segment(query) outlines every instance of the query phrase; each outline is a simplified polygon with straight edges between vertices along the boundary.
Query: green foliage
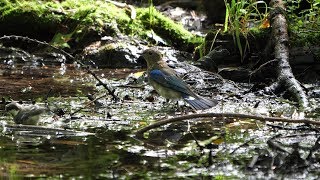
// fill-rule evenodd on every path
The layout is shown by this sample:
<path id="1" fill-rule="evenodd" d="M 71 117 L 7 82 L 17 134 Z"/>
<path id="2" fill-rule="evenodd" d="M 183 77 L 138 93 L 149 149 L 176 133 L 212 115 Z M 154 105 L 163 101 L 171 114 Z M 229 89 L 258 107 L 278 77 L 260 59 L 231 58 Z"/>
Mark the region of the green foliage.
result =
<path id="1" fill-rule="evenodd" d="M 310 8 L 308 9 L 304 9 L 300 10 L 300 6 L 301 0 L 288 0 L 287 3 L 287 12 L 289 23 L 290 37 L 292 41 L 297 46 L 305 46 L 312 45 L 316 44 L 317 46 L 319 44 L 320 34 L 319 30 L 320 28 L 320 20 L 319 16 L 320 10 L 320 0 L 308 0 L 309 5 L 310 3 Z"/>
<path id="2" fill-rule="evenodd" d="M 38 3 L 35 1 L 18 1 L 14 2 L 6 1 L 2 3 L 0 9 L 0 21 L 7 22 L 9 27 L 7 28 L 11 28 L 9 23 L 24 23 L 31 22 L 34 27 L 34 29 L 38 29 L 41 24 L 45 24 L 48 26 L 54 26 L 52 25 L 57 24 L 62 21 L 62 16 L 60 15 L 56 15 L 52 13 L 48 12 L 48 9 L 53 8 L 52 3 L 42 4 L 43 3 Z M 13 22 L 10 21 L 12 20 Z"/>
<path id="3" fill-rule="evenodd" d="M 260 25 L 267 16 L 267 4 L 263 1 L 249 0 L 251 1 L 239 0 L 231 0 L 230 3 L 225 0 L 226 11 L 224 27 L 224 32 L 229 32 L 233 34 L 234 40 L 239 50 L 241 57 L 241 61 L 243 61 L 244 55 L 249 47 L 249 43 L 247 39 L 248 34 L 250 29 L 254 27 L 260 26 Z M 258 5 L 263 5 L 266 11 L 262 13 L 259 12 Z M 245 46 L 243 47 L 241 40 L 241 35 L 245 40 Z"/>
<path id="4" fill-rule="evenodd" d="M 149 2 L 149 16 L 150 14 L 149 22 L 151 28 L 153 23 L 154 18 L 153 11 L 154 11 L 153 0 L 148 0 Z"/>
<path id="5" fill-rule="evenodd" d="M 58 32 L 58 33 L 55 34 L 51 41 L 51 45 L 56 46 L 54 47 L 66 48 L 70 48 L 69 43 L 68 45 L 68 41 L 72 38 L 73 34 L 73 32 L 68 34 L 62 34 Z"/>

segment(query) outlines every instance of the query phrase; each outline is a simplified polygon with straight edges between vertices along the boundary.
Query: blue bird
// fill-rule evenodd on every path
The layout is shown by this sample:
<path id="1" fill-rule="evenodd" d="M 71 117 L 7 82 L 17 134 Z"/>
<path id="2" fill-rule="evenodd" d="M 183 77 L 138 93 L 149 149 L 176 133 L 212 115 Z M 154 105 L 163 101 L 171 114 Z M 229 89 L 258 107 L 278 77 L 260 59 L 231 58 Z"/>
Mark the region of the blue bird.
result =
<path id="1" fill-rule="evenodd" d="M 143 58 L 147 61 L 147 70 L 148 78 L 149 82 L 158 93 L 162 96 L 168 99 L 182 99 L 188 103 L 193 109 L 198 110 L 202 110 L 210 108 L 216 105 L 218 102 L 203 97 L 193 92 L 190 88 L 188 84 L 183 81 L 180 77 L 176 75 L 175 71 L 168 66 L 162 59 L 162 56 L 160 52 L 154 49 L 146 49 L 142 54 Z"/>

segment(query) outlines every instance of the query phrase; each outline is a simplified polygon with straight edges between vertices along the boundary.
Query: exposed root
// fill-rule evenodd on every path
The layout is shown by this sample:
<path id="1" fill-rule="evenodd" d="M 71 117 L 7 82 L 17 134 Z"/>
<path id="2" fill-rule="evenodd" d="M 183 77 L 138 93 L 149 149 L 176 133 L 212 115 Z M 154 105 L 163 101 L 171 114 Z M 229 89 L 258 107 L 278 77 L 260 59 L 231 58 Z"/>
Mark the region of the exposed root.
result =
<path id="1" fill-rule="evenodd" d="M 300 84 L 296 79 L 293 74 L 289 62 L 289 39 L 287 27 L 287 22 L 285 16 L 285 9 L 284 4 L 282 0 L 272 0 L 270 3 L 273 8 L 271 15 L 272 37 L 272 42 L 274 45 L 274 49 L 275 59 L 278 60 L 277 73 L 278 78 L 277 81 L 277 86 L 273 86 L 277 89 L 284 89 L 288 91 L 291 95 L 299 104 L 300 110 L 304 110 L 308 106 L 308 102 L 307 97 Z"/>

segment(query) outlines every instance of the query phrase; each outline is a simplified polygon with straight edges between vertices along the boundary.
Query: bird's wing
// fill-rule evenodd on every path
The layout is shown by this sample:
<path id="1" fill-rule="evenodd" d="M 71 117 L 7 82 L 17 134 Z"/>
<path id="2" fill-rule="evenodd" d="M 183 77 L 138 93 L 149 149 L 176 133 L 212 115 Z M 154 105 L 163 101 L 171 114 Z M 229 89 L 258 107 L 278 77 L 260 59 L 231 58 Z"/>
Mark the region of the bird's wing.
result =
<path id="1" fill-rule="evenodd" d="M 149 78 L 163 86 L 167 87 L 180 92 L 187 95 L 193 95 L 193 93 L 189 88 L 187 84 L 179 77 L 174 74 L 169 74 L 171 73 L 161 70 L 157 69 L 153 69 L 155 70 L 150 71 Z"/>
<path id="2" fill-rule="evenodd" d="M 16 116 L 15 115 L 14 120 L 17 124 L 21 124 L 22 123 L 29 118 L 29 115 L 28 114 L 23 112 L 20 110 Z"/>

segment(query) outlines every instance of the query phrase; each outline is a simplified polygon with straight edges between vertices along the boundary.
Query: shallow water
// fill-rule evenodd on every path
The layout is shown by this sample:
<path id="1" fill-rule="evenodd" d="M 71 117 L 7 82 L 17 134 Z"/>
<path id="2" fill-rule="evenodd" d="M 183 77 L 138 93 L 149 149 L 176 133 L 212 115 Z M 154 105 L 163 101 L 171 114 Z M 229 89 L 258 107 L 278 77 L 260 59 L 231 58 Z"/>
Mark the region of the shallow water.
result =
<path id="1" fill-rule="evenodd" d="M 13 71 L 9 74 L 3 73 L 0 77 L 1 82 L 5 83 L 0 89 L 1 95 L 7 99 L 20 100 L 30 104 L 34 100 L 40 105 L 44 105 L 44 99 L 48 98 L 47 102 L 50 107 L 63 109 L 64 114 L 58 116 L 51 112 L 42 115 L 39 124 L 40 129 L 32 127 L 20 128 L 15 127 L 11 117 L 4 110 L 4 105 L 1 106 L 0 161 L 0 175 L 4 178 L 32 177 L 61 178 L 73 177 L 78 178 L 133 178 L 138 179 L 179 178 L 251 178 L 269 178 L 282 177 L 293 178 L 318 177 L 319 157 L 318 149 L 313 153 L 314 163 L 305 167 L 298 167 L 293 163 L 293 172 L 283 171 L 275 162 L 273 167 L 268 168 L 272 159 L 277 162 L 276 153 L 286 157 L 294 150 L 294 144 L 299 143 L 299 150 L 301 157 L 305 159 L 319 137 L 318 132 L 307 128 L 303 130 L 303 125 L 288 125 L 280 123 L 264 123 L 247 119 L 225 118 L 214 122 L 211 118 L 200 121 L 187 121 L 171 124 L 151 131 L 145 134 L 146 140 L 138 140 L 133 133 L 140 128 L 164 118 L 190 113 L 191 108 L 180 102 L 180 109 L 173 103 L 168 103 L 163 99 L 159 97 L 140 79 L 133 78 L 142 74 L 140 70 L 117 69 L 117 70 L 104 69 L 94 71 L 109 87 L 115 88 L 115 93 L 121 100 L 115 103 L 102 86 L 96 86 L 96 81 L 82 69 L 74 65 L 56 65 L 43 69 L 35 68 L 30 71 Z M 250 93 L 241 96 L 228 85 L 223 85 L 223 92 L 216 95 L 219 105 L 209 112 L 238 112 L 251 114 L 278 115 L 292 115 L 297 108 L 273 96 L 267 97 L 256 96 Z M 269 139 L 275 139 L 288 153 L 279 152 L 268 144 Z M 93 103 L 86 97 L 89 92 L 96 97 L 102 96 L 97 104 Z M 317 117 L 318 111 L 314 107 L 309 114 Z M 294 129 L 292 130 L 282 130 L 269 124 Z M 315 98 L 310 100 L 316 108 L 319 99 Z M 79 131 L 73 133 L 66 130 Z M 243 87 L 249 86 L 238 84 Z M 283 167 L 287 164 L 282 162 Z M 258 101 L 259 105 L 255 107 Z"/>

